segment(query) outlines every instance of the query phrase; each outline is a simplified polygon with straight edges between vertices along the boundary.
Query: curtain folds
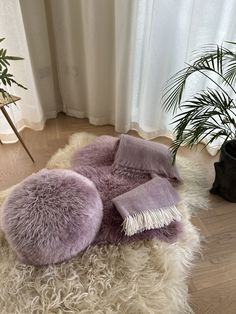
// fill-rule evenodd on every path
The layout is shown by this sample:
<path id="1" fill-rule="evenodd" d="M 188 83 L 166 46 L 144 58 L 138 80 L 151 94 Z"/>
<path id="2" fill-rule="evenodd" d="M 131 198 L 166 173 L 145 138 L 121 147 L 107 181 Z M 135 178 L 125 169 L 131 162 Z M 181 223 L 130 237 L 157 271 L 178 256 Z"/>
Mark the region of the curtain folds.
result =
<path id="1" fill-rule="evenodd" d="M 24 57 L 25 61 L 13 63 L 12 70 L 17 80 L 27 86 L 29 90 L 11 89 L 11 93 L 18 95 L 23 98 L 17 107 L 11 106 L 8 110 L 18 128 L 29 127 L 36 129 L 42 129 L 47 118 L 55 117 L 59 111 L 80 118 L 88 117 L 91 124 L 113 124 L 118 132 L 126 132 L 131 128 L 136 129 L 144 138 L 152 138 L 158 135 L 172 136 L 171 115 L 161 111 L 161 99 L 164 83 L 171 75 L 183 67 L 190 57 L 192 51 L 206 44 L 213 43 L 220 43 L 225 40 L 235 40 L 236 21 L 234 15 L 236 4 L 235 0 L 188 0 L 70 0 L 39 0 L 35 1 L 25 0 L 0 0 L 0 38 L 5 37 L 4 45 L 10 54 Z M 14 137 L 2 116 L 0 116 L 0 138 L 4 141 L 13 141 Z M 202 89 L 206 83 L 205 78 L 196 78 L 188 84 L 186 95 L 190 95 L 197 90 Z M 220 143 L 216 143 L 209 151 L 215 153 Z"/>

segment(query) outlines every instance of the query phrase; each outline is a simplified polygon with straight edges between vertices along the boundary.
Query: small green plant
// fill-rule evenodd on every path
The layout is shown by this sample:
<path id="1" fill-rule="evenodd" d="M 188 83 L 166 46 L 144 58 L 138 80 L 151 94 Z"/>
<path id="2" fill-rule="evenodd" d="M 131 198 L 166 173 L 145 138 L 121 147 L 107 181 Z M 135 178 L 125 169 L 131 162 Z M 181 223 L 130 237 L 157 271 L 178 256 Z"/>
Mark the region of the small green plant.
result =
<path id="1" fill-rule="evenodd" d="M 172 112 L 175 116 L 173 121 L 176 137 L 170 149 L 175 160 L 178 149 L 182 145 L 192 148 L 193 146 L 209 136 L 206 146 L 219 138 L 223 138 L 224 143 L 231 139 L 235 139 L 236 135 L 236 90 L 234 86 L 236 79 L 236 52 L 232 49 L 226 47 L 228 44 L 233 49 L 236 44 L 233 42 L 225 42 L 224 45 L 209 45 L 194 53 L 192 62 L 183 69 L 170 78 L 166 85 L 163 96 L 163 108 L 167 111 Z M 206 77 L 209 82 L 213 82 L 216 88 L 208 88 L 195 94 L 187 100 L 183 102 L 183 93 L 185 88 L 186 82 L 195 72 Z"/>
<path id="2" fill-rule="evenodd" d="M 28 89 L 26 87 L 19 83 L 15 80 L 13 74 L 9 73 L 10 62 L 12 61 L 23 60 L 23 58 L 14 56 L 9 56 L 7 53 L 7 49 L 2 48 L 1 50 L 0 48 L 0 94 L 1 92 L 4 98 L 8 96 L 9 96 L 9 94 L 5 89 L 6 86 L 12 86 L 12 84 L 14 84 L 24 89 Z M 5 38 L 0 38 L 0 44 L 4 39 Z"/>

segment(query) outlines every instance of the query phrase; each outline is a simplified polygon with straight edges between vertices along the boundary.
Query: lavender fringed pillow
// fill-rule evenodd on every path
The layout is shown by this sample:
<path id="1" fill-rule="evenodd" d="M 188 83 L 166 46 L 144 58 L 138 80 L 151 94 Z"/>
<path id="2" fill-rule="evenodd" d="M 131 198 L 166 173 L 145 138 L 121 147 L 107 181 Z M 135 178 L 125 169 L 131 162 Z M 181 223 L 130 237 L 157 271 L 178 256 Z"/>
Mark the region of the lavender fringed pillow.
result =
<path id="1" fill-rule="evenodd" d="M 124 220 L 123 225 L 123 229 L 126 235 L 131 236 L 142 231 L 160 228 L 167 226 L 172 222 L 181 220 L 181 215 L 176 206 L 179 202 L 179 197 L 177 192 L 168 180 L 157 176 L 151 180 L 125 193 L 120 195 L 112 200 L 117 209 Z"/>
<path id="2" fill-rule="evenodd" d="M 88 179 L 81 175 L 71 170 L 43 170 L 30 176 L 14 189 L 6 201 L 3 208 L 3 228 L 7 239 L 10 245 L 21 261 L 28 264 L 41 265 L 56 263 L 69 259 L 87 247 L 94 239 L 101 225 L 103 213 L 102 204 L 99 194 L 93 183 Z"/>
<path id="3" fill-rule="evenodd" d="M 125 134 L 121 134 L 119 144 L 115 157 L 113 167 L 113 171 L 118 174 L 132 176 L 137 176 L 150 174 L 153 178 L 157 175 L 164 177 L 172 181 L 177 182 L 181 182 L 181 179 L 177 169 L 172 162 L 172 157 L 170 152 L 167 146 L 156 142 L 149 141 Z"/>

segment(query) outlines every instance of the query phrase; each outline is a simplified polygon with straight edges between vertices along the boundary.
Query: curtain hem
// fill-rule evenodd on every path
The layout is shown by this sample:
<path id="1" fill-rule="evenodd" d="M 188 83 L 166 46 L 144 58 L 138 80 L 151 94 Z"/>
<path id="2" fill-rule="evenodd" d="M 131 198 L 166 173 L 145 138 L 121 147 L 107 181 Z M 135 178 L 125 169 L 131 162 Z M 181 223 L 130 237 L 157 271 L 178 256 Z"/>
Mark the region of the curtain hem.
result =
<path id="1" fill-rule="evenodd" d="M 25 129 L 25 128 L 29 128 L 36 131 L 40 131 L 44 129 L 45 124 L 46 120 L 50 119 L 51 118 L 56 118 L 58 113 L 55 111 L 50 111 L 52 112 L 48 112 L 41 121 L 30 121 L 26 119 L 22 119 L 15 123 L 15 126 L 19 132 Z M 11 132 L 10 133 L 8 132 L 4 133 L 0 133 L 0 138 L 2 143 L 7 144 L 16 143 L 18 140 L 16 136 L 10 128 Z"/>
<path id="2" fill-rule="evenodd" d="M 158 137 L 165 137 L 169 138 L 173 140 L 175 135 L 171 132 L 165 129 L 161 130 L 148 132 L 143 130 L 137 123 L 131 123 L 131 127 L 125 126 L 115 126 L 116 132 L 121 133 L 126 133 L 130 130 L 134 130 L 143 138 L 147 140 L 154 139 Z M 30 122 L 24 119 L 19 121 L 16 124 L 18 131 L 22 131 L 23 129 L 28 128 L 32 129 L 36 131 L 40 131 L 44 129 L 45 123 L 48 119 L 57 117 L 58 112 L 53 111 L 48 113 L 44 119 L 38 122 Z M 114 125 L 113 119 L 105 117 L 100 118 L 88 117 L 85 113 L 75 110 L 71 110 L 65 114 L 69 115 L 67 116 L 72 116 L 78 118 L 88 118 L 90 124 L 97 126 L 102 125 Z M 7 144 L 14 143 L 18 141 L 14 133 L 0 133 L 0 136 L 2 143 Z M 218 152 L 220 148 L 218 144 L 217 146 L 208 146 L 206 149 L 210 155 L 215 156 Z"/>

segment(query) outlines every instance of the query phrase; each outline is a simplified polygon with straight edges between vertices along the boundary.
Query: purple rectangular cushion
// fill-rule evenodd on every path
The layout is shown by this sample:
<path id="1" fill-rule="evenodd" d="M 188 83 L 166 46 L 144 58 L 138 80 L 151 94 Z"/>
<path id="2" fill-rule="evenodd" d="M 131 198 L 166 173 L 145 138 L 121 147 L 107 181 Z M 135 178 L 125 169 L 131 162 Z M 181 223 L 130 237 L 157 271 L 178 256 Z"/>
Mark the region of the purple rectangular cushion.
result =
<path id="1" fill-rule="evenodd" d="M 113 167 L 113 171 L 118 174 L 122 174 L 131 176 L 137 176 L 149 174 L 153 177 L 157 175 L 167 178 L 172 181 L 181 182 L 181 179 L 178 172 L 176 167 L 172 162 L 172 157 L 170 152 L 167 146 L 162 144 L 150 141 L 145 140 L 124 134 L 121 134 L 119 144 L 116 152 Z"/>
<path id="2" fill-rule="evenodd" d="M 151 180 L 113 199 L 112 201 L 118 211 L 124 220 L 123 223 L 123 229 L 126 235 L 130 236 L 136 233 L 152 229 L 160 228 L 168 225 L 174 221 L 180 221 L 181 215 L 176 206 L 180 200 L 177 192 L 168 180 L 157 176 Z"/>

